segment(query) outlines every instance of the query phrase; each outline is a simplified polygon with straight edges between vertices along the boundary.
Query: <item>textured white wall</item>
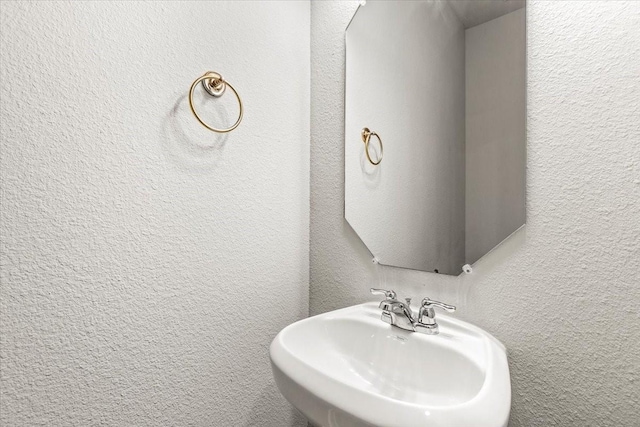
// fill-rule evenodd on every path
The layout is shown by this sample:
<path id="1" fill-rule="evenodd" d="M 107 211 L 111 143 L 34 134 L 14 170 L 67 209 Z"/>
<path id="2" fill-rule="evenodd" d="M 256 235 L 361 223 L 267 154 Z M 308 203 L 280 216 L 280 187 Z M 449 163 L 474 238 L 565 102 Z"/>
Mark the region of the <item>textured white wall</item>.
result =
<path id="1" fill-rule="evenodd" d="M 402 2 L 370 2 L 358 10 L 357 16 L 351 21 L 346 39 L 347 48 L 345 135 L 345 217 L 367 246 L 382 264 L 450 274 L 457 273 L 464 263 L 465 243 L 465 30 L 448 3 Z M 383 161 L 377 166 L 371 165 L 366 158 L 360 133 L 364 126 L 380 134 L 385 148 Z M 407 96 L 406 90 L 429 96 Z M 373 137 L 370 152 L 377 147 L 378 141 Z"/>
<path id="2" fill-rule="evenodd" d="M 180 426 L 277 426 L 306 425 L 279 394 L 272 379 L 267 347 L 280 328 L 308 314 L 309 128 L 309 4 L 305 2 L 2 2 L 1 9 L 1 229 L 0 361 L 2 374 L 0 424 L 7 426 L 47 425 Z M 185 96 L 192 81 L 209 68 L 223 73 L 242 95 L 246 109 L 243 124 L 228 136 L 218 136 L 201 128 L 189 111 Z M 236 108 L 230 92 L 221 101 L 199 105 L 219 123 L 234 121 Z"/>
<path id="3" fill-rule="evenodd" d="M 457 278 L 374 266 L 366 249 L 342 218 L 343 196 L 343 105 L 344 30 L 359 2 L 312 2 L 311 210 L 310 299 L 312 314 L 369 300 L 368 289 L 372 284 L 393 287 L 402 296 L 419 298 L 425 295 L 459 305 L 459 316 L 475 323 L 497 336 L 508 348 L 513 387 L 512 426 L 630 426 L 638 424 L 640 347 L 640 111 L 640 1 L 528 1 L 528 101 L 527 228 L 479 262 L 472 275 Z"/>

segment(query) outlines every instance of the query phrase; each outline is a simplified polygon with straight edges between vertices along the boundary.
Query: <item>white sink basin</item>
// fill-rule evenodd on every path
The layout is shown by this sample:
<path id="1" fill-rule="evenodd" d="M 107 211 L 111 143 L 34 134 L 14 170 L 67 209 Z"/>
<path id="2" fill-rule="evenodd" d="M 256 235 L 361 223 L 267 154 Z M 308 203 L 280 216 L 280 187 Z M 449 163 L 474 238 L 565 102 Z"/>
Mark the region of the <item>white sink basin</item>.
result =
<path id="1" fill-rule="evenodd" d="M 272 342 L 270 352 L 274 376 L 280 392 L 314 424 L 325 427 L 394 426 L 503 427 L 507 425 L 511 400 L 510 380 L 505 348 L 499 341 L 481 329 L 446 315 L 437 314 L 441 334 L 432 336 L 402 330 L 380 321 L 381 311 L 376 303 L 367 303 L 327 313 L 299 321 L 283 329 Z"/>

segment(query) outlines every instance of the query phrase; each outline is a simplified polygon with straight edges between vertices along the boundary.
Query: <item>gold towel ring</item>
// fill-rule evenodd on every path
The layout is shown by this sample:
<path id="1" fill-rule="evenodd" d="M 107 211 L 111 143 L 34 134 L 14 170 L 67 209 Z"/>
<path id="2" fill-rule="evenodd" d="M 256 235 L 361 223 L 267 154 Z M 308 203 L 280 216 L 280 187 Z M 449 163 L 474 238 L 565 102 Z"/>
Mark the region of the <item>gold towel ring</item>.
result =
<path id="1" fill-rule="evenodd" d="M 383 145 L 382 141 L 380 137 L 377 133 L 371 131 L 366 127 L 362 129 L 361 136 L 363 141 L 365 145 L 365 153 L 368 160 L 372 165 L 378 165 L 382 161 L 383 155 Z M 371 136 L 375 136 L 378 139 L 380 147 L 380 154 L 377 162 L 374 162 L 371 158 L 369 152 L 369 145 Z"/>
<path id="2" fill-rule="evenodd" d="M 243 105 L 240 96 L 233 86 L 226 81 L 220 74 L 212 71 L 208 71 L 192 83 L 189 94 L 189 104 L 192 112 L 198 121 L 206 128 L 212 131 L 220 133 L 226 133 L 231 131 L 238 127 L 243 117 Z M 193 99 L 194 91 L 198 83 L 202 82 L 203 87 L 209 95 L 217 97 L 222 96 L 227 86 L 234 92 L 239 104 L 239 116 L 236 122 L 231 127 L 224 129 L 219 129 L 209 125 L 203 121 L 194 108 Z"/>

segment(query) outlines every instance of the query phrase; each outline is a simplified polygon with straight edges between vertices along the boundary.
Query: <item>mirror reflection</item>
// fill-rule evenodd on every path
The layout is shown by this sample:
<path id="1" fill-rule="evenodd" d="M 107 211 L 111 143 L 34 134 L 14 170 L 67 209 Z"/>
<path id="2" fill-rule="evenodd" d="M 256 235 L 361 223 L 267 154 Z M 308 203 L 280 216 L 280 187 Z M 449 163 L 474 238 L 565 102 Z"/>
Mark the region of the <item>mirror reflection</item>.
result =
<path id="1" fill-rule="evenodd" d="M 381 264 L 454 275 L 460 274 L 463 265 L 474 263 L 525 224 L 526 99 L 525 0 L 457 0 L 453 1 L 369 1 L 358 9 L 346 31 L 345 182 L 345 218 Z"/>

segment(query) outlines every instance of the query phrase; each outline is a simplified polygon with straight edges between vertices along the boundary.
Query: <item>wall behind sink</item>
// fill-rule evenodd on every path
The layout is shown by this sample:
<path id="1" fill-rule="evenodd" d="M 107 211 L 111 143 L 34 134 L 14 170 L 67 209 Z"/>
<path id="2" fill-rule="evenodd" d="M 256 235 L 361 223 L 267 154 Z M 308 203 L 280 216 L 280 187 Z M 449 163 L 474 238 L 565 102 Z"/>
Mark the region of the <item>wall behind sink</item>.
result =
<path id="1" fill-rule="evenodd" d="M 482 326 L 500 339 L 508 347 L 513 391 L 511 426 L 562 426 L 637 425 L 640 396 L 637 368 L 640 364 L 640 195 L 640 81 L 640 3 L 633 1 L 528 1 L 528 107 L 527 228 L 476 264 L 473 275 L 454 277 L 374 266 L 364 245 L 343 219 L 344 116 L 344 31 L 359 2 L 347 2 L 312 2 L 311 19 L 312 98 L 311 103 L 311 187 L 310 306 L 312 315 L 371 299 L 367 290 L 373 285 L 396 289 L 400 295 L 419 299 L 426 295 L 459 305 L 458 316 Z"/>
<path id="2" fill-rule="evenodd" d="M 0 425 L 225 426 L 279 426 L 306 425 L 279 394 L 273 382 L 268 357 L 269 342 L 282 327 L 308 314 L 309 154 L 309 4 L 305 2 L 1 2 L 1 227 L 0 350 L 1 378 Z M 192 81 L 209 68 L 220 72 L 238 89 L 247 108 L 241 126 L 225 137 L 204 130 L 192 116 L 185 97 Z M 235 102 L 229 90 L 214 108 L 204 107 L 204 115 L 219 123 L 235 120 Z"/>

